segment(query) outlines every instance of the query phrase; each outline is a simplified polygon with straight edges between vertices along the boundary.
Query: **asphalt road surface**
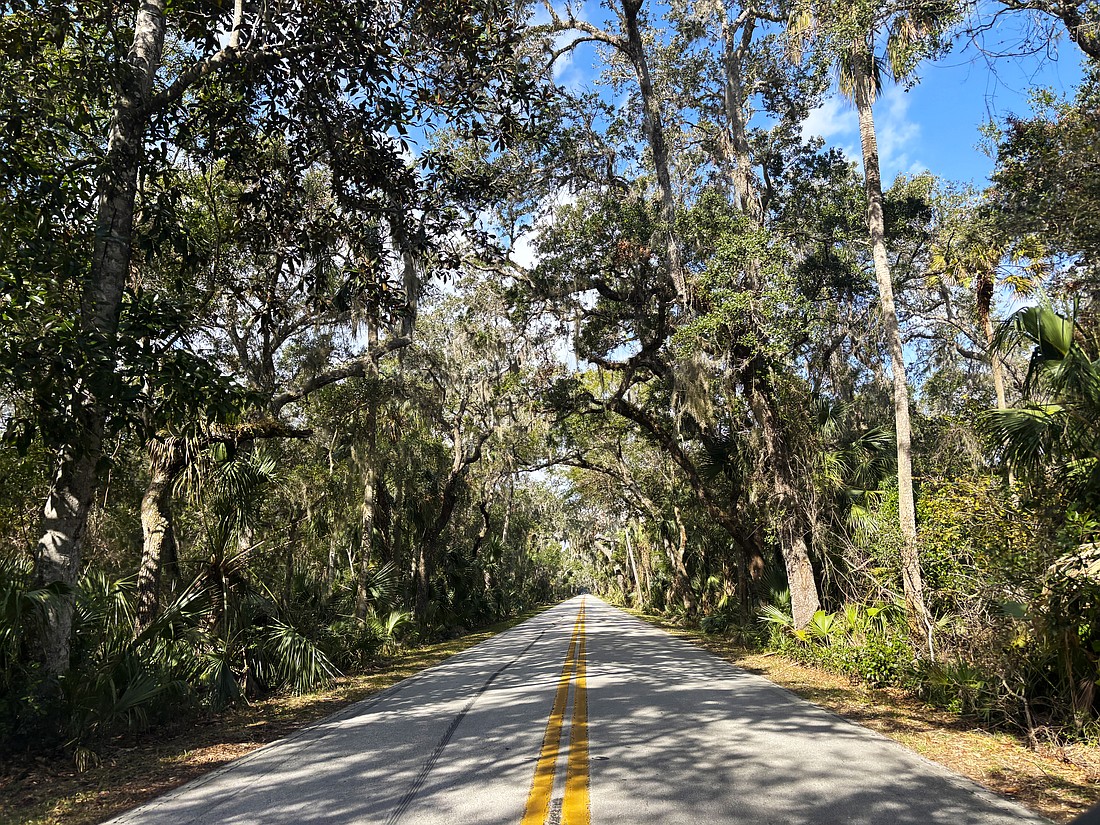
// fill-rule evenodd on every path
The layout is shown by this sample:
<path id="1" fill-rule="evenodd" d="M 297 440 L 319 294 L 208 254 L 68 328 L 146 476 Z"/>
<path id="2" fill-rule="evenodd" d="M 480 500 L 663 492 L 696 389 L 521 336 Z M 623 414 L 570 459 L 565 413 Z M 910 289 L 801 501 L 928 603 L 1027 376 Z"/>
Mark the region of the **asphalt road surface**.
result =
<path id="1" fill-rule="evenodd" d="M 1040 823 L 1041 819 L 864 728 L 856 726 L 587 595 L 571 599 L 372 698 L 115 819 L 113 823 L 264 823 L 376 823 L 394 825 L 653 823 L 821 824 Z"/>

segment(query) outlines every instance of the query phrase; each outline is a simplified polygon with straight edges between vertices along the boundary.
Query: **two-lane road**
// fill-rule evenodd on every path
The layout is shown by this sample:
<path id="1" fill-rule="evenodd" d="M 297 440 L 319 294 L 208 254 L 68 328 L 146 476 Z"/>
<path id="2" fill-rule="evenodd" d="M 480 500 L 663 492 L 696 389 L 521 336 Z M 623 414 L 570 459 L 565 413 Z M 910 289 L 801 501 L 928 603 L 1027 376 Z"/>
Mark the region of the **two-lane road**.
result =
<path id="1" fill-rule="evenodd" d="M 577 597 L 388 690 L 112 821 L 122 823 L 367 823 L 421 825 L 587 823 L 731 823 L 765 825 L 784 823 L 952 823 L 1037 823 L 1045 821 L 868 730 L 841 719 L 589 596 Z"/>

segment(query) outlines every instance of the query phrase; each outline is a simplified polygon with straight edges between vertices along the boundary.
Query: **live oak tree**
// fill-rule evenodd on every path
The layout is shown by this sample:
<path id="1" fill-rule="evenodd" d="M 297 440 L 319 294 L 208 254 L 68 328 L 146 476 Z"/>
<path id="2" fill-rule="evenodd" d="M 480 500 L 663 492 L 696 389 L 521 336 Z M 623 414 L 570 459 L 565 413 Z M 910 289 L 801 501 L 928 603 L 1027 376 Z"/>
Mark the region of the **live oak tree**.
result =
<path id="1" fill-rule="evenodd" d="M 382 212 L 405 205 L 406 174 L 397 134 L 432 111 L 448 110 L 473 128 L 513 129 L 523 117 L 524 95 L 508 93 L 510 39 L 507 10 L 496 6 L 475 7 L 372 2 L 368 0 L 274 7 L 239 2 L 229 6 L 188 6 L 170 11 L 164 2 L 142 3 L 116 19 L 113 8 L 97 12 L 62 2 L 20 10 L 4 18 L 14 52 L 11 65 L 46 69 L 23 75 L 7 96 L 6 117 L 32 120 L 49 102 L 49 86 L 58 74 L 85 72 L 76 88 L 86 95 L 65 94 L 61 100 L 84 112 L 31 162 L 16 164 L 3 189 L 13 200 L 27 181 L 58 180 L 35 204 L 52 217 L 65 210 L 96 216 L 76 223 L 85 254 L 78 257 L 78 299 L 57 316 L 74 355 L 61 374 L 37 385 L 55 398 L 51 408 L 64 410 L 52 432 L 59 460 L 45 507 L 36 561 L 36 580 L 71 587 L 80 571 L 82 540 L 99 473 L 105 437 L 118 425 L 132 386 L 117 368 L 129 358 L 134 379 L 147 371 L 132 358 L 128 291 L 135 258 L 135 222 L 142 185 L 170 167 L 173 150 L 210 155 L 230 152 L 241 117 L 252 116 L 285 133 L 292 145 L 322 147 L 330 157 L 336 197 Z M 41 644 L 46 673 L 57 677 L 66 670 L 72 599 L 68 595 L 52 603 Z M 40 288 L 17 256 L 3 267 L 16 284 L 31 283 L 28 307 Z M 200 132 L 192 134 L 191 106 L 214 110 Z M 152 335 L 171 339 L 172 331 L 153 323 Z"/>

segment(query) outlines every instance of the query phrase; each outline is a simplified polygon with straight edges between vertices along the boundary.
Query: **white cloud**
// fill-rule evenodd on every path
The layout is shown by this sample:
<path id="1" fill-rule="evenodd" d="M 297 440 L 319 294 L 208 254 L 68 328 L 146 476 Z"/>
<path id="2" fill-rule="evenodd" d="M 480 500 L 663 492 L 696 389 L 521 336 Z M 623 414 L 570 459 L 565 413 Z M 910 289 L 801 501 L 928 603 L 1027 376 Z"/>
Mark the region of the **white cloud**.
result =
<path id="1" fill-rule="evenodd" d="M 914 155 L 922 148 L 920 126 L 909 118 L 910 97 L 901 86 L 891 86 L 881 95 L 874 108 L 881 169 L 884 182 L 888 185 L 900 173 L 911 175 L 924 171 L 928 165 Z M 862 164 L 857 115 L 853 106 L 840 95 L 834 95 L 810 112 L 802 126 L 802 137 L 820 136 L 830 145 L 840 148 L 843 153 L 858 164 Z"/>
<path id="2" fill-rule="evenodd" d="M 530 228 L 516 239 L 509 252 L 509 257 L 512 261 L 526 269 L 531 269 L 538 263 L 539 258 L 535 245 L 535 239 L 538 233 L 547 227 L 552 220 L 555 210 L 560 207 L 575 204 L 578 196 L 564 188 L 559 188 L 539 203 L 534 220 Z"/>
<path id="3" fill-rule="evenodd" d="M 509 252 L 509 256 L 512 261 L 521 267 L 528 270 L 533 268 L 538 262 L 538 254 L 533 242 L 533 233 L 529 232 L 519 237 Z"/>
<path id="4" fill-rule="evenodd" d="M 897 174 L 907 172 L 914 166 L 925 166 L 912 157 L 912 151 L 919 149 L 920 125 L 908 118 L 908 111 L 911 99 L 902 87 L 894 85 L 888 88 L 882 96 L 876 109 L 876 129 L 884 181 L 889 184 Z"/>
<path id="5" fill-rule="evenodd" d="M 802 135 L 804 139 L 814 136 L 819 136 L 827 141 L 834 136 L 854 133 L 858 134 L 858 123 L 855 111 L 847 102 L 837 95 L 825 100 L 821 105 L 811 110 L 808 116 L 802 125 Z"/>

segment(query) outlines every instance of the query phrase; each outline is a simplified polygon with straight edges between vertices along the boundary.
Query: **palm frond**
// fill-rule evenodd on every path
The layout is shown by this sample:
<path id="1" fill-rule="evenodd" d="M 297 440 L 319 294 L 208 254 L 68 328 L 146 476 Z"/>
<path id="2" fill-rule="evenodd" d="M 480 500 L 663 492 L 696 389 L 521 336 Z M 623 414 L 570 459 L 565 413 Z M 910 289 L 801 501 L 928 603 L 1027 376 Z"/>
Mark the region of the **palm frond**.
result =
<path id="1" fill-rule="evenodd" d="M 396 594 L 398 583 L 398 570 L 392 561 L 388 561 L 372 569 L 371 569 L 365 582 L 365 586 L 373 604 L 391 604 Z"/>
<path id="2" fill-rule="evenodd" d="M 786 628 L 793 628 L 794 620 L 790 613 L 773 604 L 768 604 L 761 607 L 758 617 L 763 622 L 777 625 Z"/>
<path id="3" fill-rule="evenodd" d="M 294 628 L 279 621 L 273 621 L 265 632 L 264 645 L 272 660 L 274 673 L 297 693 L 301 694 L 338 676 L 339 671 L 324 652 L 308 638 Z"/>
<path id="4" fill-rule="evenodd" d="M 1057 404 L 1033 405 L 1018 408 L 986 410 L 980 417 L 979 425 L 1001 450 L 1005 459 L 1011 466 L 1027 472 L 1037 472 L 1054 451 L 1056 442 L 1064 436 L 1067 424 L 1064 407 Z"/>

